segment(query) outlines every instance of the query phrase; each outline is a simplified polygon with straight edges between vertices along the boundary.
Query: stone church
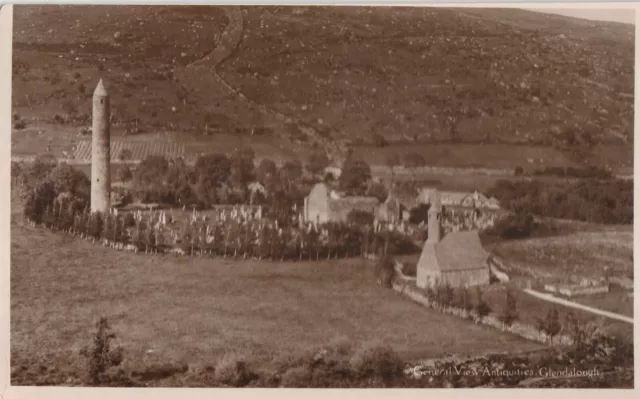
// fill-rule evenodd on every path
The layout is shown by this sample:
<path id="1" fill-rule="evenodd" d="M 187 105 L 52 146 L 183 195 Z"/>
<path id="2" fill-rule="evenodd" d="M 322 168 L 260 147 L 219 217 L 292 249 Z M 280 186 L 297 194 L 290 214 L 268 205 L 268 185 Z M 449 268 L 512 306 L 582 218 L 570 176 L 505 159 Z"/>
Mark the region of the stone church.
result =
<path id="1" fill-rule="evenodd" d="M 424 288 L 441 283 L 446 283 L 453 287 L 490 284 L 490 276 L 489 253 L 484 250 L 477 231 L 459 231 L 446 234 L 442 239 L 442 206 L 437 191 L 434 191 L 430 200 L 431 204 L 428 216 L 428 237 L 425 243 L 417 265 L 417 287 Z"/>

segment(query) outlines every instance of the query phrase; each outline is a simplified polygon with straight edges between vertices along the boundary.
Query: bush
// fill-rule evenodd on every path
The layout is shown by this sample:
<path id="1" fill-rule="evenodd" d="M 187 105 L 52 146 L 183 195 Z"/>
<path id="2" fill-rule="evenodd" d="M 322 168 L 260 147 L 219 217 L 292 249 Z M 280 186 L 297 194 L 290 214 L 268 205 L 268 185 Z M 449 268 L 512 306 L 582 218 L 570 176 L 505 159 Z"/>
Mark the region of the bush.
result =
<path id="1" fill-rule="evenodd" d="M 89 358 L 88 371 L 89 382 L 93 385 L 100 385 L 109 382 L 109 378 L 108 371 L 113 368 L 119 366 L 123 360 L 123 351 L 121 347 L 111 348 L 111 341 L 115 338 L 115 334 L 111 332 L 111 328 L 106 318 L 102 316 L 96 325 L 97 330 L 93 340 L 93 344 L 90 350 L 84 350 L 83 353 Z"/>
<path id="2" fill-rule="evenodd" d="M 344 336 L 337 336 L 331 340 L 327 346 L 327 350 L 332 354 L 340 356 L 346 356 L 351 352 L 353 348 L 352 341 L 348 337 Z"/>
<path id="3" fill-rule="evenodd" d="M 514 176 L 520 176 L 524 174 L 524 171 L 522 167 L 521 166 L 517 166 L 514 171 Z"/>
<path id="4" fill-rule="evenodd" d="M 386 288 L 391 288 L 395 272 L 394 267 L 394 262 L 391 256 L 387 254 L 383 254 L 378 260 L 376 264 L 375 271 L 377 283 L 382 286 Z"/>
<path id="5" fill-rule="evenodd" d="M 374 133 L 373 138 L 373 142 L 375 146 L 380 147 L 384 147 L 388 145 L 388 143 L 385 138 L 381 135 L 377 133 Z"/>
<path id="6" fill-rule="evenodd" d="M 504 208 L 517 212 L 550 217 L 572 219 L 595 223 L 616 224 L 631 224 L 633 220 L 633 181 L 617 179 L 603 180 L 588 179 L 575 182 L 544 182 L 539 181 L 515 182 L 504 180 L 498 181 L 486 194 L 490 196 L 495 196 Z"/>
<path id="7" fill-rule="evenodd" d="M 216 382 L 233 387 L 241 387 L 245 386 L 255 378 L 255 375 L 249 371 L 247 364 L 243 357 L 231 354 L 233 355 L 226 355 L 216 364 L 214 375 Z"/>
<path id="8" fill-rule="evenodd" d="M 369 225 L 373 225 L 374 218 L 372 213 L 360 210 L 354 209 L 348 213 L 347 218 L 347 223 L 351 223 L 362 226 Z"/>
<path id="9" fill-rule="evenodd" d="M 281 387 L 300 388 L 309 387 L 311 383 L 313 374 L 312 370 L 308 366 L 304 365 L 293 368 L 287 370 L 283 375 L 281 379 Z"/>
<path id="10" fill-rule="evenodd" d="M 502 237 L 508 239 L 514 239 L 525 238 L 531 236 L 537 226 L 532 215 L 530 214 L 518 213 L 514 215 L 510 215 L 506 218 L 500 219 L 495 223 L 491 230 L 494 233 L 496 233 Z"/>
<path id="11" fill-rule="evenodd" d="M 13 127 L 14 125 L 14 129 L 20 130 L 26 128 L 26 122 L 23 120 L 17 120 L 19 121 L 15 121 Z"/>
<path id="12" fill-rule="evenodd" d="M 369 343 L 361 346 L 350 359 L 350 364 L 352 372 L 357 376 L 362 378 L 381 377 L 386 383 L 396 378 L 402 376 L 404 365 L 400 358 L 389 346 L 378 343 Z"/>
<path id="13" fill-rule="evenodd" d="M 132 180 L 133 176 L 131 169 L 127 166 L 122 167 L 118 172 L 118 180 L 125 182 Z"/>

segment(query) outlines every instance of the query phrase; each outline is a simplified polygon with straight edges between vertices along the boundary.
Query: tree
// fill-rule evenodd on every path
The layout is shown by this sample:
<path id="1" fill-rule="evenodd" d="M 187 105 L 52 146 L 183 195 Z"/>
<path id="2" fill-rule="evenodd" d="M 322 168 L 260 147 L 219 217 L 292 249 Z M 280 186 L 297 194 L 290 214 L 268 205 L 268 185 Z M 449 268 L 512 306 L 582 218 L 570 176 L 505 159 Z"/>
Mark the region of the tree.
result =
<path id="1" fill-rule="evenodd" d="M 560 333 L 561 329 L 561 324 L 559 318 L 559 314 L 557 308 L 554 306 L 548 313 L 544 321 L 544 332 L 548 335 L 550 340 L 553 341 L 553 338 Z"/>
<path id="2" fill-rule="evenodd" d="M 196 161 L 193 172 L 194 182 L 198 181 L 201 179 L 205 179 L 211 182 L 211 187 L 217 187 L 228 180 L 231 174 L 231 161 L 224 154 L 217 154 L 208 154 L 199 156 Z"/>
<path id="3" fill-rule="evenodd" d="M 77 87 L 78 95 L 78 100 L 80 100 L 85 96 L 86 88 L 84 84 L 83 83 L 79 83 Z"/>
<path id="4" fill-rule="evenodd" d="M 339 181 L 339 187 L 353 195 L 363 195 L 366 191 L 368 182 L 371 178 L 371 171 L 369 165 L 362 160 L 349 156 L 343 165 L 343 169 Z"/>
<path id="5" fill-rule="evenodd" d="M 118 159 L 122 161 L 130 160 L 132 157 L 133 156 L 132 151 L 126 148 L 120 151 L 118 155 Z"/>
<path id="6" fill-rule="evenodd" d="M 368 196 L 374 197 L 378 199 L 380 202 L 384 202 L 387 199 L 388 195 L 388 191 L 384 184 L 377 182 L 372 182 L 367 189 L 366 194 Z"/>
<path id="7" fill-rule="evenodd" d="M 306 168 L 311 174 L 315 176 L 322 175 L 325 169 L 329 164 L 329 159 L 325 151 L 319 150 L 310 155 L 308 160 Z"/>
<path id="8" fill-rule="evenodd" d="M 121 347 L 111 348 L 111 343 L 115 336 L 105 317 L 101 317 L 97 325 L 97 330 L 93 340 L 93 346 L 88 350 L 83 350 L 83 354 L 89 357 L 89 382 L 93 385 L 100 385 L 107 377 L 106 372 L 113 367 L 117 367 L 122 363 L 123 357 L 123 352 Z"/>
<path id="9" fill-rule="evenodd" d="M 475 311 L 480 319 L 481 319 L 486 316 L 490 313 L 491 309 L 484 299 L 480 287 L 476 287 L 476 304 L 474 308 Z"/>
<path id="10" fill-rule="evenodd" d="M 133 177 L 131 170 L 128 166 L 124 166 L 118 170 L 118 174 L 117 177 L 119 181 L 126 182 L 130 181 Z"/>
<path id="11" fill-rule="evenodd" d="M 44 215 L 46 210 L 54 201 L 56 193 L 53 184 L 49 181 L 43 181 L 36 186 L 34 190 L 30 191 L 27 197 L 25 204 L 24 213 L 26 217 L 35 223 L 42 223 L 44 220 Z"/>
<path id="12" fill-rule="evenodd" d="M 269 159 L 263 159 L 260 163 L 256 171 L 256 176 L 258 181 L 267 187 L 270 187 L 272 182 L 276 178 L 278 171 L 277 167 L 274 161 Z"/>
<path id="13" fill-rule="evenodd" d="M 516 303 L 516 299 L 514 294 L 511 289 L 507 289 L 506 292 L 505 301 L 501 316 L 500 317 L 503 324 L 503 330 L 505 326 L 511 326 L 514 321 L 518 319 L 518 313 Z"/>
<path id="14" fill-rule="evenodd" d="M 471 296 L 470 298 L 469 292 L 466 286 L 460 286 L 455 290 L 452 305 L 453 306 L 467 311 L 472 309 Z"/>
<path id="15" fill-rule="evenodd" d="M 246 185 L 255 179 L 255 168 L 254 164 L 255 154 L 251 148 L 247 147 L 242 147 L 235 151 L 230 158 L 231 164 L 231 169 L 230 180 L 232 185 L 246 187 Z"/>
<path id="16" fill-rule="evenodd" d="M 375 271 L 377 282 L 380 285 L 386 288 L 391 288 L 393 279 L 395 273 L 393 259 L 388 253 L 384 253 L 378 260 L 376 264 Z"/>
<path id="17" fill-rule="evenodd" d="M 302 176 L 302 166 L 299 161 L 287 161 L 282 167 L 279 171 L 280 180 L 286 193 L 290 195 L 295 193 L 301 182 Z"/>
<path id="18" fill-rule="evenodd" d="M 62 163 L 53 168 L 50 173 L 48 178 L 53 183 L 56 194 L 65 193 L 69 193 L 77 197 L 88 200 L 90 191 L 90 182 L 88 177 L 79 170 L 65 163 Z"/>
<path id="19" fill-rule="evenodd" d="M 157 185 L 164 180 L 169 169 L 169 162 L 164 156 L 156 155 L 150 155 L 139 164 L 135 171 L 134 178 L 135 182 L 144 186 L 153 185 Z"/>

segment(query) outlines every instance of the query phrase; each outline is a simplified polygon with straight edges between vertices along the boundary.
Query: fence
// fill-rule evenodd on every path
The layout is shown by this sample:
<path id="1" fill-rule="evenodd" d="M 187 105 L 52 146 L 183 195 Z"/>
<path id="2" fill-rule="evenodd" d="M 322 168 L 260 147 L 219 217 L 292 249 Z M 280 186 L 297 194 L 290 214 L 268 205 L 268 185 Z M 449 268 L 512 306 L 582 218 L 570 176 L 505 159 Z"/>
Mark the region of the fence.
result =
<path id="1" fill-rule="evenodd" d="M 448 315 L 453 315 L 465 319 L 469 319 L 475 321 L 475 323 L 490 326 L 522 337 L 526 339 L 538 342 L 546 343 L 550 342 L 562 346 L 570 345 L 574 342 L 571 337 L 567 335 L 559 335 L 551 337 L 540 331 L 536 327 L 515 322 L 509 326 L 507 326 L 495 316 L 489 315 L 481 317 L 473 310 L 468 310 L 451 306 L 444 306 L 436 302 L 431 300 L 409 282 L 395 281 L 392 286 L 394 290 L 408 297 L 414 301 L 426 307 Z"/>

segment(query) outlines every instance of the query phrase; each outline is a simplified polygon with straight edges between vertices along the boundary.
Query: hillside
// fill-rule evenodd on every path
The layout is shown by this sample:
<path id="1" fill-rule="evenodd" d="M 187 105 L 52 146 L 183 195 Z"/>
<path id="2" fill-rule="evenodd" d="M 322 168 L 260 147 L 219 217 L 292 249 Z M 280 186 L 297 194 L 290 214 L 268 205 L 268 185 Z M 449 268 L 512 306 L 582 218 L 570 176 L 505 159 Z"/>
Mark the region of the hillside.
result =
<path id="1" fill-rule="evenodd" d="M 14 7 L 14 65 L 13 102 L 15 111 L 26 120 L 25 137 L 40 130 L 57 132 L 49 139 L 54 145 L 62 140 L 70 150 L 79 127 L 87 124 L 92 87 L 100 76 L 107 78 L 114 105 L 114 134 L 151 133 L 150 141 L 160 132 L 199 151 L 209 147 L 222 152 L 246 142 L 254 146 L 258 155 L 282 158 L 302 156 L 318 144 L 335 153 L 349 144 L 366 152 L 373 141 L 392 143 L 376 156 L 378 164 L 385 164 L 389 151 L 404 155 L 436 143 L 454 146 L 461 143 L 483 145 L 491 153 L 491 146 L 513 146 L 515 155 L 524 144 L 549 149 L 550 164 L 559 160 L 558 150 L 569 158 L 559 163 L 582 161 L 615 168 L 632 166 L 634 27 L 630 25 L 589 21 L 512 9 L 400 8 L 376 7 L 273 7 L 21 6 Z M 14 146 L 20 146 L 20 133 L 15 133 Z M 527 161 L 525 156 L 509 165 Z"/>

